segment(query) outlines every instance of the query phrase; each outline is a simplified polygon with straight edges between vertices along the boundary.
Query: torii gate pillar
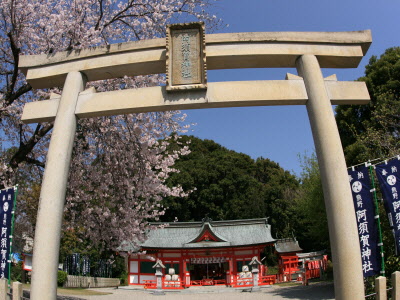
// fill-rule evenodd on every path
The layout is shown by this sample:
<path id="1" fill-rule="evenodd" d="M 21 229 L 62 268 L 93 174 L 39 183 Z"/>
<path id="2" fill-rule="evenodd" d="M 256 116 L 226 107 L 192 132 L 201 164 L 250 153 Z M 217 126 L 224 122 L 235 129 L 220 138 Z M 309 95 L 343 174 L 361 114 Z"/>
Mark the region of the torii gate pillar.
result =
<path id="1" fill-rule="evenodd" d="M 35 235 L 32 282 L 31 299 L 56 299 L 57 291 L 57 277 L 61 231 L 67 183 L 77 123 L 75 114 L 75 110 L 78 99 L 79 93 L 84 89 L 86 80 L 82 73 L 76 71 L 68 73 L 65 83 L 57 113 L 48 152 L 46 166 L 40 196 L 40 204 L 39 208 Z"/>
<path id="2" fill-rule="evenodd" d="M 339 134 L 329 97 L 326 90 L 321 70 L 317 58 L 313 55 L 302 55 L 295 61 L 298 72 L 303 78 L 309 99 L 306 104 L 317 154 L 324 195 L 334 267 L 335 289 L 335 295 L 336 299 L 360 299 L 364 299 L 364 290 L 362 268 L 361 264 L 359 240 L 357 226 L 354 220 L 354 212 L 351 193 L 349 186 L 346 164 Z"/>

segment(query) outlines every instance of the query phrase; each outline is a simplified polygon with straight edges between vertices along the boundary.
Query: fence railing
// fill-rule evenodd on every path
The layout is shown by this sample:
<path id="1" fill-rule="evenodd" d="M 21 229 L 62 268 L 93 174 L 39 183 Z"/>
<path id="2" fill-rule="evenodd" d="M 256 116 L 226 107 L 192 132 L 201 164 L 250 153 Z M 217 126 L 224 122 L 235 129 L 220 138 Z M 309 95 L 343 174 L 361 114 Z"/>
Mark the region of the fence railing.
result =
<path id="1" fill-rule="evenodd" d="M 400 272 L 398 271 L 397 271 L 391 274 L 391 282 L 392 286 L 391 288 L 387 288 L 387 282 L 386 277 L 381 276 L 376 278 L 375 279 L 375 292 L 367 295 L 364 297 L 369 300 L 371 299 L 382 300 L 387 300 L 388 298 L 388 292 L 391 291 L 391 299 L 394 300 L 400 300 Z"/>
<path id="2" fill-rule="evenodd" d="M 369 294 L 364 297 L 367 299 L 372 299 L 372 297 L 377 296 L 377 293 L 375 292 L 370 294 Z M 386 294 L 387 293 L 392 290 L 393 290 L 392 286 L 391 288 L 387 288 L 386 290 Z"/>
<path id="3" fill-rule="evenodd" d="M 18 282 L 13 282 L 12 285 L 12 291 L 10 290 L 9 292 L 8 287 L 8 281 L 5 279 L 0 279 L 0 300 L 9 300 L 13 299 L 24 300 L 23 297 L 22 283 Z"/>
<path id="4" fill-rule="evenodd" d="M 232 287 L 253 287 L 254 283 L 252 277 L 242 278 L 238 276 L 236 276 L 231 283 Z M 277 279 L 276 275 L 266 275 L 264 276 L 259 276 L 258 284 L 259 286 L 264 285 L 272 285 L 276 283 Z"/>
<path id="5" fill-rule="evenodd" d="M 234 280 L 231 282 L 232 287 L 252 287 L 253 285 L 253 279 L 252 277 L 242 278 L 238 277 L 240 276 L 235 276 L 237 277 L 232 279 Z"/>
<path id="6" fill-rule="evenodd" d="M 227 285 L 226 280 L 224 279 L 204 279 L 200 280 L 190 280 L 190 286 L 210 286 L 223 285 Z"/>
<path id="7" fill-rule="evenodd" d="M 119 278 L 112 278 L 92 277 L 78 276 L 72 275 L 68 275 L 67 278 L 66 282 L 64 283 L 64 287 L 73 288 L 90 288 L 111 287 L 117 287 L 121 284 Z"/>
<path id="8" fill-rule="evenodd" d="M 266 275 L 264 276 L 260 276 L 259 279 L 259 285 L 272 285 L 276 283 L 277 281 L 277 276 L 275 275 Z"/>
<path id="9" fill-rule="evenodd" d="M 162 282 L 162 289 L 184 289 L 183 282 L 181 279 L 175 280 L 165 280 L 163 277 Z M 157 280 L 144 280 L 144 288 L 147 289 L 156 289 L 157 287 Z"/>

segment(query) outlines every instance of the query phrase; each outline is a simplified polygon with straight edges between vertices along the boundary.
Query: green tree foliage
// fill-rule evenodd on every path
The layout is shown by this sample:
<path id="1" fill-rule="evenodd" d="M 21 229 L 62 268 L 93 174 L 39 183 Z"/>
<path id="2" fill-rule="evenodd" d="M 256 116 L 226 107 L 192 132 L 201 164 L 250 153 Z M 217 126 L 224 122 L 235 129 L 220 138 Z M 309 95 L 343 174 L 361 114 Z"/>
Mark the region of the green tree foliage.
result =
<path id="1" fill-rule="evenodd" d="M 23 262 L 22 260 L 17 263 L 12 263 L 11 270 L 11 280 L 13 281 L 17 281 L 22 282 L 22 273 L 24 272 L 23 267 Z"/>
<path id="2" fill-rule="evenodd" d="M 367 105 L 356 105 L 338 106 L 336 109 L 336 118 L 348 165 L 353 165 L 365 161 L 372 158 L 383 157 L 388 157 L 399 153 L 400 145 L 400 47 L 388 48 L 383 55 L 378 59 L 376 56 L 372 56 L 366 68 L 365 75 L 357 80 L 366 82 L 371 98 L 371 102 Z"/>
<path id="3" fill-rule="evenodd" d="M 67 276 L 68 274 L 66 272 L 58 270 L 57 279 L 57 283 L 59 287 L 62 287 L 67 280 Z"/>
<path id="4" fill-rule="evenodd" d="M 229 150 L 210 140 L 202 140 L 192 136 L 182 136 L 183 142 L 190 142 L 191 153 L 180 158 L 174 166 L 180 172 L 172 174 L 167 183 L 173 186 L 179 183 L 186 191 L 191 190 L 187 198 L 169 197 L 164 200 L 164 206 L 168 208 L 164 217 L 163 221 L 172 221 L 176 217 L 180 221 L 199 221 L 207 215 L 214 220 L 240 219 L 264 217 L 270 217 L 269 222 L 272 226 L 272 231 L 282 236 L 288 234 L 292 216 L 289 208 L 292 204 L 292 199 L 285 197 L 291 194 L 289 190 L 295 190 L 298 185 L 297 179 L 287 171 L 283 170 L 278 164 L 267 159 L 261 158 L 254 160 L 247 155 Z"/>
<path id="5" fill-rule="evenodd" d="M 298 223 L 296 227 L 295 234 L 302 248 L 307 251 L 316 251 L 326 249 L 329 251 L 329 236 L 326 212 L 322 187 L 317 159 L 315 153 L 308 157 L 305 155 L 301 158 L 302 172 L 300 178 L 300 185 L 296 195 L 294 198 L 295 202 L 294 211 L 296 214 Z"/>

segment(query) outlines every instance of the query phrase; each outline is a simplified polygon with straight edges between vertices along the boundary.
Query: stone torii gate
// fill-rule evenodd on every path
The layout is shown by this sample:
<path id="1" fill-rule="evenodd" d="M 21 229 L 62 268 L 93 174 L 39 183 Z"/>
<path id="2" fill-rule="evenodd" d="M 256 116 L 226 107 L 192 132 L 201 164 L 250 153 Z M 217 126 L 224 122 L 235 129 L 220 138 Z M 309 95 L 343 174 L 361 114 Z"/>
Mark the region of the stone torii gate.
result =
<path id="1" fill-rule="evenodd" d="M 126 76 L 166 73 L 172 65 L 167 40 L 162 38 L 59 53 L 20 57 L 20 68 L 33 88 L 49 88 L 63 85 L 62 95 L 48 100 L 26 103 L 21 120 L 26 123 L 55 121 L 47 158 L 40 198 L 34 246 L 31 300 L 56 300 L 57 273 L 62 219 L 68 175 L 77 119 L 120 114 L 181 109 L 192 109 L 226 107 L 282 105 L 306 105 L 314 139 L 322 180 L 333 258 L 336 299 L 345 299 L 349 300 L 364 299 L 364 289 L 359 242 L 354 210 L 342 146 L 331 105 L 344 104 L 366 104 L 370 99 L 364 82 L 339 82 L 334 75 L 324 79 L 320 68 L 356 68 L 372 43 L 371 34 L 369 30 L 352 32 L 273 32 L 210 34 L 201 36 L 200 43 L 203 47 L 202 57 L 208 69 L 259 68 L 297 68 L 299 76 L 288 74 L 285 80 L 259 81 L 216 82 L 206 84 L 204 74 L 201 83 L 190 89 L 174 88 L 162 86 L 97 93 L 93 89 L 85 90 L 85 82 Z"/>

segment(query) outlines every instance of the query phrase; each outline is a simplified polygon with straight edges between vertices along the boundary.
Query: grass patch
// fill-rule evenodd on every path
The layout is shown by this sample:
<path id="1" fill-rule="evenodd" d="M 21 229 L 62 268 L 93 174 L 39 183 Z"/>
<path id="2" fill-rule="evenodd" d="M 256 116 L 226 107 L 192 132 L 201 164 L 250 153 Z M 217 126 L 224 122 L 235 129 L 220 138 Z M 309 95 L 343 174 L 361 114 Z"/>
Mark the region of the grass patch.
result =
<path id="1" fill-rule="evenodd" d="M 81 288 L 57 288 L 57 294 L 64 295 L 78 296 L 80 295 L 84 296 L 99 295 L 108 295 L 113 293 L 105 292 L 101 292 L 87 289 Z"/>
<path id="2" fill-rule="evenodd" d="M 269 266 L 267 270 L 267 275 L 275 275 L 279 273 L 279 267 L 277 266 Z"/>
<path id="3" fill-rule="evenodd" d="M 330 283 L 334 281 L 331 279 L 326 279 L 314 278 L 308 280 L 308 285 L 311 285 L 323 283 Z M 295 286 L 302 285 L 302 281 L 291 281 L 287 282 L 283 282 L 274 284 L 277 285 L 281 287 L 291 286 Z"/>
<path id="4" fill-rule="evenodd" d="M 323 279 L 318 278 L 314 278 L 314 279 L 309 280 L 309 284 L 325 283 L 328 283 L 333 282 L 333 278 L 321 278 Z"/>
<path id="5" fill-rule="evenodd" d="M 294 281 L 291 281 L 287 282 L 283 282 L 274 284 L 277 285 L 281 287 L 292 286 L 297 286 L 302 285 L 302 282 Z"/>
<path id="6" fill-rule="evenodd" d="M 79 296 L 83 296 L 102 295 L 108 295 L 113 293 L 105 292 L 101 292 L 87 289 L 83 288 L 57 288 L 57 294 L 62 295 Z M 29 284 L 23 284 L 23 289 L 25 290 L 29 290 L 31 289 L 31 285 Z"/>

